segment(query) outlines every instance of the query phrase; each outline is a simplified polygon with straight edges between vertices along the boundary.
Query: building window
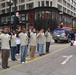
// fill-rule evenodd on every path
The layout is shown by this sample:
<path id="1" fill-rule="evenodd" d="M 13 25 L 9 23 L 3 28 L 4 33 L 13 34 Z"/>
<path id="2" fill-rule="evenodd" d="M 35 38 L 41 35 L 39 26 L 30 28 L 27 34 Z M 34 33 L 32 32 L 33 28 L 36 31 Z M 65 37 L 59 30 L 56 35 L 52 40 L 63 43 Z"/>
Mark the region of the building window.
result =
<path id="1" fill-rule="evenodd" d="M 54 12 L 52 12 L 52 19 L 54 19 L 55 21 L 56 17 L 56 13 Z"/>
<path id="2" fill-rule="evenodd" d="M 41 1 L 42 7 L 44 7 L 44 1 Z"/>
<path id="3" fill-rule="evenodd" d="M 29 15 L 30 14 L 26 14 L 26 20 L 30 19 L 29 18 L 28 19 Z"/>
<path id="4" fill-rule="evenodd" d="M 40 2 L 38 2 L 38 7 L 40 7 Z"/>
<path id="5" fill-rule="evenodd" d="M 14 17 L 16 16 L 13 15 L 12 14 L 11 19 L 12 24 L 14 21 Z"/>
<path id="6" fill-rule="evenodd" d="M 6 13 L 5 12 L 5 8 L 3 11 L 2 9 L 2 14 Z"/>
<path id="7" fill-rule="evenodd" d="M 9 9 L 10 8 L 6 9 L 7 13 L 9 13 Z"/>
<path id="8" fill-rule="evenodd" d="M 58 8 L 61 12 L 62 10 L 62 6 L 58 4 Z"/>
<path id="9" fill-rule="evenodd" d="M 67 13 L 66 12 L 66 8 L 63 7 L 63 12 Z"/>
<path id="10" fill-rule="evenodd" d="M 25 0 L 19 0 L 19 3 L 21 3 L 25 2 Z"/>
<path id="11" fill-rule="evenodd" d="M 2 21 L 0 22 L 5 23 L 6 23 L 6 17 L 2 17 Z"/>
<path id="12" fill-rule="evenodd" d="M 29 9 L 32 9 L 33 7 L 33 3 L 29 4 Z"/>
<path id="13" fill-rule="evenodd" d="M 3 9 L 5 7 L 5 3 L 2 3 L 1 6 Z"/>
<path id="14" fill-rule="evenodd" d="M 20 23 L 25 22 L 25 14 L 20 14 L 19 17 L 19 21 Z"/>
<path id="15" fill-rule="evenodd" d="M 39 11 L 39 17 L 38 15 L 39 19 L 47 19 L 51 18 L 51 12 L 49 11 Z"/>
<path id="16" fill-rule="evenodd" d="M 49 11 L 45 11 L 44 16 L 45 19 L 47 19 L 51 18 L 51 12 Z"/>
<path id="17" fill-rule="evenodd" d="M 66 1 L 63 1 L 63 5 L 67 6 L 66 5 Z"/>
<path id="18" fill-rule="evenodd" d="M 16 11 L 15 10 L 15 7 L 12 7 L 12 12 Z M 16 5 L 16 9 L 19 9 L 17 7 Z"/>
<path id="19" fill-rule="evenodd" d="M 30 12 L 28 16 L 29 21 L 30 20 L 34 20 L 34 13 L 32 12 Z"/>
<path id="20" fill-rule="evenodd" d="M 10 17 L 8 15 L 6 18 L 6 22 L 7 24 L 10 20 Z"/>
<path id="21" fill-rule="evenodd" d="M 39 16 L 38 12 L 35 12 L 35 20 L 38 19 L 38 14 Z"/>
<path id="22" fill-rule="evenodd" d="M 58 0 L 58 2 L 62 3 L 62 0 Z"/>
<path id="23" fill-rule="evenodd" d="M 22 14 L 22 21 L 25 21 L 25 14 Z"/>
<path id="24" fill-rule="evenodd" d="M 50 6 L 52 7 L 52 2 L 50 2 Z"/>
<path id="25" fill-rule="evenodd" d="M 67 2 L 67 7 L 70 8 L 71 8 L 71 5 L 68 3 Z"/>
<path id="26" fill-rule="evenodd" d="M 26 5 L 27 9 L 32 9 L 33 7 L 33 3 L 28 4 Z"/>
<path id="27" fill-rule="evenodd" d="M 39 19 L 44 19 L 44 11 L 39 11 Z"/>
<path id="28" fill-rule="evenodd" d="M 28 13 L 30 14 L 26 14 L 26 20 L 34 20 L 34 13 L 32 12 Z"/>
<path id="29" fill-rule="evenodd" d="M 21 5 L 20 7 L 19 5 L 19 10 L 25 10 L 25 5 Z"/>
<path id="30" fill-rule="evenodd" d="M 70 10 L 67 10 L 67 12 L 70 16 Z"/>
<path id="31" fill-rule="evenodd" d="M 46 6 L 49 6 L 49 1 L 46 1 Z"/>

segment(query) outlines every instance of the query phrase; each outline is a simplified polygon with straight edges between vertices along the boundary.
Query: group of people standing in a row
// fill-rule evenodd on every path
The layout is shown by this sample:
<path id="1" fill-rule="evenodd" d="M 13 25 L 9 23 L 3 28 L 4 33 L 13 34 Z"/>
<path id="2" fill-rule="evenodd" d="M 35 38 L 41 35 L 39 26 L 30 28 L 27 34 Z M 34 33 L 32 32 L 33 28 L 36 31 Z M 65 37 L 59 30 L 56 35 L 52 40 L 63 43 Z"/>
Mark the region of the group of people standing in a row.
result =
<path id="1" fill-rule="evenodd" d="M 44 29 L 41 29 L 38 33 L 34 27 L 33 29 L 28 31 L 24 28 L 19 32 L 14 30 L 12 30 L 9 34 L 8 29 L 7 27 L 4 27 L 2 32 L 0 32 L 1 47 L 2 59 L 2 67 L 5 69 L 9 68 L 8 63 L 8 59 L 11 51 L 11 59 L 12 61 L 16 61 L 17 59 L 16 58 L 16 54 L 19 54 L 19 51 L 21 51 L 21 63 L 23 63 L 27 62 L 26 59 L 28 47 L 29 44 L 30 46 L 30 58 L 33 59 L 34 59 L 36 50 L 36 48 L 39 53 L 39 56 L 45 55 L 44 52 L 44 43 L 46 39 L 46 53 L 49 53 L 49 49 L 51 40 L 52 40 L 52 36 L 49 29 L 44 33 Z"/>

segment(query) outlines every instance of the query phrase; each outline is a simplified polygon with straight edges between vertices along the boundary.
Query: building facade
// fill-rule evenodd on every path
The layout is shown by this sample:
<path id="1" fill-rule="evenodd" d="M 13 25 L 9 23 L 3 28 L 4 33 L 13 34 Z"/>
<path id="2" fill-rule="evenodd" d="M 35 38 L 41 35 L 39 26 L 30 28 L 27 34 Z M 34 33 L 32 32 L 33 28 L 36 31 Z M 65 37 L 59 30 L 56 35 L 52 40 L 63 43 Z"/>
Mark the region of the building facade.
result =
<path id="1" fill-rule="evenodd" d="M 44 26 L 44 23 L 46 28 L 49 23 L 51 25 L 55 23 L 56 24 L 72 25 L 73 25 L 73 21 L 76 16 L 76 0 L 17 0 L 17 4 L 16 7 L 17 5 L 17 10 L 19 13 L 19 22 L 18 26 L 20 24 L 28 26 L 30 22 L 30 26 L 34 26 L 33 25 L 37 27 L 36 25 L 41 25 L 43 24 Z M 7 0 L 0 0 L 0 12 L 1 16 L 0 14 L 1 18 L 0 16 L 1 20 L 1 25 L 4 24 L 4 25 L 8 25 L 9 23 L 9 6 Z M 14 2 L 11 8 L 12 13 L 11 20 L 11 24 L 13 24 L 14 8 Z M 29 18 L 30 17 L 32 18 Z"/>
<path id="2" fill-rule="evenodd" d="M 39 7 L 47 6 L 52 7 L 50 6 L 58 8 L 59 10 L 69 14 L 69 15 L 76 16 L 76 0 L 17 0 L 17 11 L 23 10 L 32 9 L 38 7 Z M 7 13 L 9 12 L 8 0 L 0 0 L 0 14 Z M 13 8 L 11 9 L 13 13 L 14 11 L 14 3 L 13 3 L 12 7 Z"/>

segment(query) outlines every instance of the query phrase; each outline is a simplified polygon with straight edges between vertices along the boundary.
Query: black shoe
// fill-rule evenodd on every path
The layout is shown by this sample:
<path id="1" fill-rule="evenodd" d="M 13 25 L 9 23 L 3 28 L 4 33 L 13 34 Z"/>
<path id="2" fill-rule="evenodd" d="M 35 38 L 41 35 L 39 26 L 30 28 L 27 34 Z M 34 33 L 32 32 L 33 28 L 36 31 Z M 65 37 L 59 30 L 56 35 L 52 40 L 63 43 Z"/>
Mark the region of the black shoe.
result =
<path id="1" fill-rule="evenodd" d="M 73 44 L 71 42 L 71 46 L 73 46 Z"/>
<path id="2" fill-rule="evenodd" d="M 17 59 L 14 60 L 17 61 Z"/>
<path id="3" fill-rule="evenodd" d="M 8 66 L 6 66 L 6 68 L 11 68 Z"/>
<path id="4" fill-rule="evenodd" d="M 12 61 L 17 61 L 17 59 L 12 59 Z"/>
<path id="5" fill-rule="evenodd" d="M 3 67 L 3 69 L 7 69 L 7 67 Z"/>
<path id="6" fill-rule="evenodd" d="M 12 59 L 12 61 L 16 61 L 14 60 Z"/>
<path id="7" fill-rule="evenodd" d="M 46 55 L 44 52 L 42 55 Z"/>
<path id="8" fill-rule="evenodd" d="M 39 56 L 42 56 L 42 54 L 39 54 Z"/>
<path id="9" fill-rule="evenodd" d="M 51 52 L 46 52 L 48 54 Z"/>

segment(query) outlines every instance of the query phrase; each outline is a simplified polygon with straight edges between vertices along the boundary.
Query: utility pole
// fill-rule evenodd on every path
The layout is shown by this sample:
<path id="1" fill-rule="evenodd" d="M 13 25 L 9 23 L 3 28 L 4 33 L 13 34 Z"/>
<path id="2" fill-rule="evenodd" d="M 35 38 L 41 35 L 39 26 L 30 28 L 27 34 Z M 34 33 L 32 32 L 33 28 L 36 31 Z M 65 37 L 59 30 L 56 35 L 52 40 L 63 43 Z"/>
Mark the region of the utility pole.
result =
<path id="1" fill-rule="evenodd" d="M 10 29 L 12 29 L 11 22 L 11 7 L 13 3 L 13 1 L 11 0 L 7 0 L 9 6 L 9 10 L 10 14 L 9 12 L 10 20 L 9 24 L 10 22 Z"/>
<path id="2" fill-rule="evenodd" d="M 16 29 L 16 13 L 17 9 L 16 6 L 17 0 L 14 0 L 14 16 L 15 14 L 14 19 L 14 27 L 13 27 L 15 31 Z"/>

